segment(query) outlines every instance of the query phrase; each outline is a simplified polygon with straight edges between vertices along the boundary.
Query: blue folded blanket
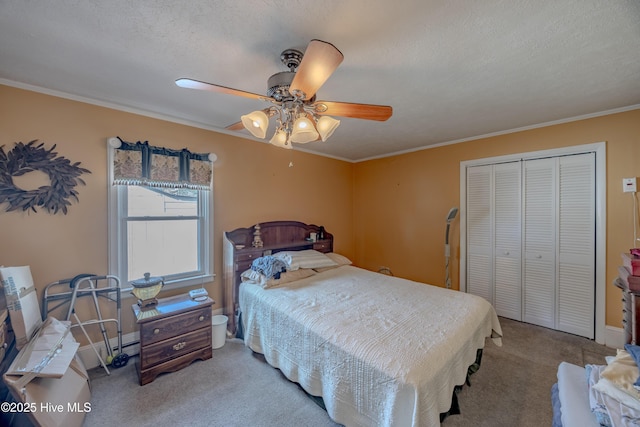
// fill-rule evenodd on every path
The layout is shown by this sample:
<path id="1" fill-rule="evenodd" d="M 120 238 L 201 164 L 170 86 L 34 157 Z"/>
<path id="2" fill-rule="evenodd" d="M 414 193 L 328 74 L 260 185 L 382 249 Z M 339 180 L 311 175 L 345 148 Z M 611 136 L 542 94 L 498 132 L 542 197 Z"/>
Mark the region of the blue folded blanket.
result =
<path id="1" fill-rule="evenodd" d="M 629 344 L 625 344 L 624 348 L 633 358 L 638 366 L 640 367 L 640 346 L 636 345 Z M 634 384 L 635 389 L 636 388 L 640 388 L 640 377 L 639 377 Z"/>
<path id="2" fill-rule="evenodd" d="M 269 256 L 260 257 L 256 259 L 252 262 L 251 269 L 260 273 L 267 277 L 269 279 L 280 279 L 280 274 L 286 270 L 286 265 L 283 261 L 272 256 L 268 255 Z"/>

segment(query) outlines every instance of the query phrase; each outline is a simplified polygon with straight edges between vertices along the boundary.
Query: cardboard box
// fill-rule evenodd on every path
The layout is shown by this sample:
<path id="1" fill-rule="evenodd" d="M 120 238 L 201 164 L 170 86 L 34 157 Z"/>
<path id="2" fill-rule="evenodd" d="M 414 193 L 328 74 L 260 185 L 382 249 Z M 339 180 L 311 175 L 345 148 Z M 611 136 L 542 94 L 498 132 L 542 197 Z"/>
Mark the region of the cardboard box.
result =
<path id="1" fill-rule="evenodd" d="M 35 426 L 50 427 L 81 427 L 85 418 L 85 414 L 91 410 L 91 397 L 89 379 L 86 369 L 76 355 L 64 375 L 60 378 L 34 378 L 22 389 L 20 382 L 21 376 L 4 374 L 3 378 L 16 402 L 27 404 L 30 410 L 28 416 Z"/>
<path id="2" fill-rule="evenodd" d="M 47 427 L 66 426 L 81 426 L 86 412 L 91 411 L 89 378 L 85 368 L 77 356 L 78 345 L 70 331 L 70 322 L 49 317 L 31 340 L 17 354 L 2 377 L 16 403 L 22 404 L 20 412 L 25 413 L 34 425 Z"/>
<path id="3" fill-rule="evenodd" d="M 29 266 L 21 266 L 19 267 L 0 267 L 0 277 L 3 287 L 12 328 L 14 332 L 16 341 L 16 346 L 19 350 L 28 343 L 35 333 L 42 326 L 42 319 L 36 292 Z"/>

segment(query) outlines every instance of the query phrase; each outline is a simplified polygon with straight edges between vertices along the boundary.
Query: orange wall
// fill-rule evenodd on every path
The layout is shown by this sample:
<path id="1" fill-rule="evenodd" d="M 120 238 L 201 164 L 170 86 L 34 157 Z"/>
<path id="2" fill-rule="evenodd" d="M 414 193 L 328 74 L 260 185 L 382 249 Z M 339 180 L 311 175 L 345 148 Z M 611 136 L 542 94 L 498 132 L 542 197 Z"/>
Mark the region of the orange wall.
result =
<path id="1" fill-rule="evenodd" d="M 631 195 L 622 193 L 622 177 L 640 177 L 640 109 L 626 112 L 446 146 L 354 164 L 354 228 L 356 251 L 356 262 L 362 267 L 376 270 L 381 266 L 389 267 L 395 275 L 442 286 L 445 279 L 444 256 L 445 220 L 450 208 L 460 204 L 460 161 L 605 141 L 607 145 L 607 284 L 614 280 L 621 261 L 620 254 L 628 250 L 633 243 L 633 200 Z M 607 287 L 606 325 L 621 327 L 621 316 L 620 290 L 612 285 Z M 459 217 L 451 229 L 450 239 L 452 258 L 452 287 L 459 289 Z"/>
<path id="2" fill-rule="evenodd" d="M 68 214 L 0 212 L 0 265 L 30 265 L 40 296 L 45 284 L 84 272 L 107 273 L 107 191 L 106 138 L 117 135 L 128 141 L 147 140 L 153 145 L 216 153 L 214 210 L 215 226 L 214 262 L 217 278 L 205 287 L 216 301 L 215 308 L 222 308 L 221 272 L 222 232 L 261 221 L 289 219 L 324 225 L 335 237 L 335 250 L 353 259 L 357 265 L 374 270 L 386 265 L 395 275 L 443 286 L 444 280 L 444 248 L 445 217 L 451 207 L 459 205 L 459 169 L 461 161 L 508 154 L 607 141 L 607 283 L 614 280 L 621 252 L 628 250 L 633 238 L 632 197 L 621 192 L 621 178 L 640 176 L 640 110 L 633 111 L 425 150 L 407 154 L 353 164 L 300 152 L 280 149 L 266 144 L 134 114 L 0 85 L 0 143 L 9 151 L 15 142 L 38 139 L 48 145 L 57 143 L 57 152 L 91 171 L 82 177 L 88 185 L 78 187 L 80 202 L 72 205 Z M 607 286 L 607 325 L 621 326 L 620 294 L 617 288 Z M 453 287 L 458 289 L 459 225 L 456 220 L 451 231 Z M 123 331 L 130 332 L 134 327 L 128 306 L 134 301 L 128 298 L 123 305 Z"/>
<path id="3" fill-rule="evenodd" d="M 107 181 L 106 138 L 118 135 L 127 141 L 148 140 L 151 145 L 179 149 L 185 147 L 194 152 L 213 152 L 219 157 L 214 166 L 215 281 L 205 286 L 216 302 L 214 308 L 222 308 L 222 235 L 224 231 L 250 226 L 260 221 L 279 220 L 294 220 L 325 226 L 335 237 L 335 251 L 354 257 L 352 213 L 352 164 L 345 162 L 291 150 L 284 150 L 267 144 L 111 109 L 0 85 L 0 143 L 6 151 L 12 149 L 14 142 L 28 142 L 37 138 L 48 147 L 57 143 L 57 153 L 90 170 L 91 174 L 81 175 L 88 185 L 75 187 L 79 192 L 79 203 L 73 202 L 67 215 L 60 214 L 9 212 L 0 211 L 0 266 L 30 265 L 40 299 L 45 284 L 82 273 L 107 274 L 108 262 L 107 215 Z M 134 329 L 130 306 L 134 299 L 126 299 L 123 305 L 123 330 L 127 333 Z M 114 310 L 111 303 L 104 314 Z"/>

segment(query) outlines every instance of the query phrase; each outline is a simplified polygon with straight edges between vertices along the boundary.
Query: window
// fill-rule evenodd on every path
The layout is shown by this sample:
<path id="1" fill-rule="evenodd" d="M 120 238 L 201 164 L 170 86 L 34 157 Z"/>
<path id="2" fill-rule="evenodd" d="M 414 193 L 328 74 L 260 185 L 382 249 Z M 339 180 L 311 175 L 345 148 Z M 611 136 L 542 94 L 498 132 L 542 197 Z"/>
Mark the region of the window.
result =
<path id="1" fill-rule="evenodd" d="M 119 277 L 124 288 L 130 281 L 142 278 L 145 272 L 149 272 L 152 276 L 163 276 L 165 286 L 177 287 L 199 285 L 213 280 L 213 226 L 212 191 L 183 188 L 169 188 L 132 185 L 113 185 L 111 180 L 109 194 L 109 265 L 110 273 Z"/>

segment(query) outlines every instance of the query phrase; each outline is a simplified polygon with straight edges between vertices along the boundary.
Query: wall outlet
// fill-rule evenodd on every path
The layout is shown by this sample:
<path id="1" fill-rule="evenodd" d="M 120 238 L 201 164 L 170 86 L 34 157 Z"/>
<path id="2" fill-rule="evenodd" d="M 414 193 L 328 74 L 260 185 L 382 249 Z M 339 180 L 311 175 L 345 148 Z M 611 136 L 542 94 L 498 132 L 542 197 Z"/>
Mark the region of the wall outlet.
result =
<path id="1" fill-rule="evenodd" d="M 623 178 L 623 192 L 636 192 L 637 190 L 636 178 L 634 177 L 632 178 Z"/>

